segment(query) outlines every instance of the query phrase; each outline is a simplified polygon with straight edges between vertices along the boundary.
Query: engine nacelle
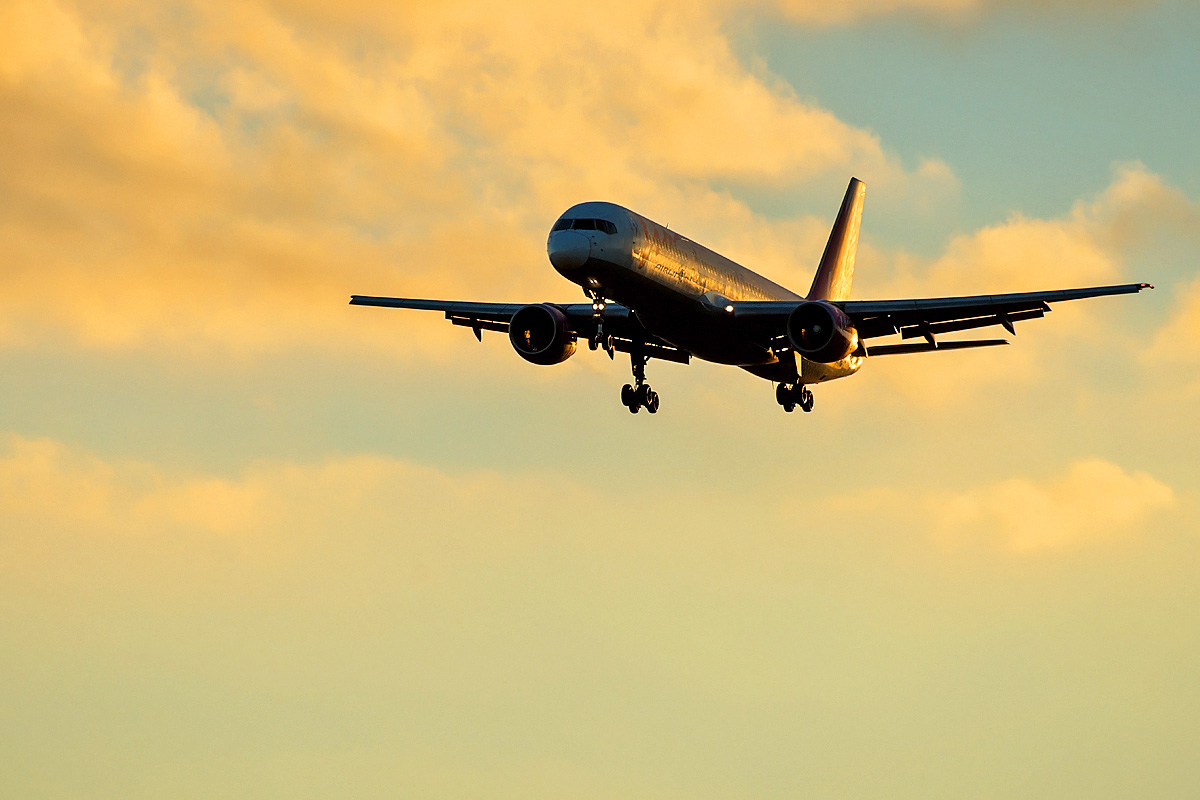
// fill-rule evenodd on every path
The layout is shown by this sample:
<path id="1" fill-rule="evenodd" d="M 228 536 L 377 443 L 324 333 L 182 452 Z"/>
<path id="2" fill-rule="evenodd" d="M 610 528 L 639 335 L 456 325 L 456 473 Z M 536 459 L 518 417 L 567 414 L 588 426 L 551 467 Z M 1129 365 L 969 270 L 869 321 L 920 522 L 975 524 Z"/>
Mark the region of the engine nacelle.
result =
<path id="1" fill-rule="evenodd" d="M 859 336 L 850 319 L 842 310 L 828 303 L 819 301 L 809 301 L 798 306 L 787 318 L 786 333 L 795 350 L 811 361 L 822 363 L 833 363 L 843 360 L 859 347 Z"/>
<path id="2" fill-rule="evenodd" d="M 547 304 L 525 306 L 515 313 L 509 322 L 509 338 L 514 348 L 521 357 L 534 364 L 547 365 L 561 363 L 574 354 L 576 347 L 575 334 L 569 330 L 567 316 L 557 307 Z"/>

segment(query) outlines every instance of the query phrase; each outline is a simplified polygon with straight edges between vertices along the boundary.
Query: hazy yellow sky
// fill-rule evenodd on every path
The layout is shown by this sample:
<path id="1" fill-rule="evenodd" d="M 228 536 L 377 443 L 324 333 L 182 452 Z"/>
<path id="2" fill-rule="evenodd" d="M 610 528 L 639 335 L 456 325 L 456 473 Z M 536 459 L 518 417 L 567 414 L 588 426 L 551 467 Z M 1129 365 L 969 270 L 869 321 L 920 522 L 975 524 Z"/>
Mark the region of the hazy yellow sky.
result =
<path id="1" fill-rule="evenodd" d="M 625 2 L 579 8 L 559 3 L 182 2 L 7 0 L 0 7 L 0 743 L 0 795 L 16 797 L 1195 797 L 1200 791 L 1200 275 L 1200 100 L 1200 12 L 1193 3 L 940 0 Z M 533 368 L 496 334 L 480 343 L 435 315 L 347 307 L 350 293 L 540 302 L 582 299 L 546 262 L 547 228 L 568 205 L 597 198 L 630 206 L 790 287 L 805 289 L 850 175 L 869 185 L 855 296 L 935 295 L 1152 281 L 1155 292 L 1078 303 L 1021 327 L 1012 348 L 873 360 L 853 379 L 819 387 L 813 415 L 783 415 L 766 383 L 729 367 L 650 364 L 663 412 L 632 417 L 617 401 L 629 367 L 584 350 L 558 368 Z"/>

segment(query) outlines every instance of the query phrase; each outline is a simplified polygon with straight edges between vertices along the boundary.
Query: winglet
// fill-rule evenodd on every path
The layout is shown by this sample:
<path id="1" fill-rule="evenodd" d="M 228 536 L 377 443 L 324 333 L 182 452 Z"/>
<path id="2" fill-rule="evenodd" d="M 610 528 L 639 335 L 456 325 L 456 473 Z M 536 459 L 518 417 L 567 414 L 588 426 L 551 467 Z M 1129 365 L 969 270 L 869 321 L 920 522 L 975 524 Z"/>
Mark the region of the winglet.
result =
<path id="1" fill-rule="evenodd" d="M 808 295 L 809 300 L 822 300 L 841 301 L 849 299 L 854 268 L 862 211 L 865 195 L 865 183 L 853 177 L 850 182 Z"/>

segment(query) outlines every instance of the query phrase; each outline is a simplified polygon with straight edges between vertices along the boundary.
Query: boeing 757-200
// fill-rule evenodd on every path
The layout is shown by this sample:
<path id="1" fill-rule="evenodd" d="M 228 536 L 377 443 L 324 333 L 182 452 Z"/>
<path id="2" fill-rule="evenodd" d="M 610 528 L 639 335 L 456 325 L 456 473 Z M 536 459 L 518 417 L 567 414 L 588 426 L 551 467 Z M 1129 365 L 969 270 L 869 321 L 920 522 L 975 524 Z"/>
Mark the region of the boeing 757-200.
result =
<path id="1" fill-rule="evenodd" d="M 538 365 L 560 364 L 575 353 L 577 340 L 584 338 L 591 349 L 630 354 L 634 383 L 622 386 L 621 401 L 631 412 L 659 410 L 659 397 L 645 380 L 645 363 L 654 358 L 687 364 L 692 357 L 736 366 L 776 384 L 776 400 L 787 412 L 814 407 L 810 385 L 855 374 L 869 357 L 1003 345 L 1007 339 L 945 340 L 942 335 L 995 325 L 1014 335 L 1016 322 L 1042 317 L 1054 302 L 1130 293 L 1153 287 L 1145 283 L 1038 292 L 897 300 L 849 300 L 866 186 L 852 178 L 808 294 L 804 297 L 638 214 L 608 202 L 587 202 L 569 208 L 554 224 L 548 238 L 548 260 L 562 276 L 582 287 L 591 304 L 509 304 L 398 298 L 354 295 L 351 304 L 440 311 L 454 324 L 471 328 L 480 340 L 483 330 L 506 332 L 514 349 L 524 359 Z M 897 335 L 900 341 L 869 345 L 870 340 Z"/>

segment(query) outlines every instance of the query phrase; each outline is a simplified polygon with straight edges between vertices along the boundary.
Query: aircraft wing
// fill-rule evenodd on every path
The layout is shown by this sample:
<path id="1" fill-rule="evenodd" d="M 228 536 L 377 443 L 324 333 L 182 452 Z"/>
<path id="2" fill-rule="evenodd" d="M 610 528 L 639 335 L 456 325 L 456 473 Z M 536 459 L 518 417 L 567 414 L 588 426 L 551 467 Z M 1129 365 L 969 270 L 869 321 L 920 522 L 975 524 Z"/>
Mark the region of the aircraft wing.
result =
<path id="1" fill-rule="evenodd" d="M 514 304 L 403 298 L 353 295 L 349 304 L 394 308 L 440 311 L 452 324 L 471 328 L 478 339 L 482 339 L 482 330 L 508 333 L 511 317 L 528 304 Z M 627 307 L 609 302 L 603 312 L 603 333 L 612 350 L 626 352 L 638 347 L 647 357 L 684 363 L 689 363 L 690 355 L 651 335 Z M 577 336 L 590 339 L 596 331 L 596 316 L 591 303 L 573 304 L 550 304 L 564 313 Z"/>
<path id="2" fill-rule="evenodd" d="M 1006 339 L 961 342 L 938 342 L 936 337 L 941 334 L 1000 325 L 1011 334 L 1015 334 L 1014 323 L 1041 317 L 1050 310 L 1050 303 L 1104 296 L 1135 293 L 1153 286 L 1144 283 L 1051 291 L 953 297 L 833 302 L 850 317 L 862 340 L 897 334 L 903 339 L 923 338 L 922 343 L 866 346 L 869 355 L 896 354 L 1006 344 Z M 734 317 L 770 329 L 778 336 L 785 326 L 787 315 L 804 301 L 743 301 L 732 303 Z"/>

